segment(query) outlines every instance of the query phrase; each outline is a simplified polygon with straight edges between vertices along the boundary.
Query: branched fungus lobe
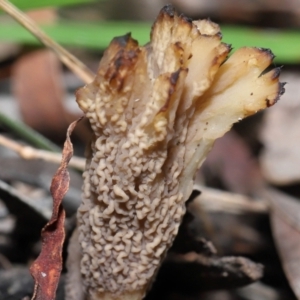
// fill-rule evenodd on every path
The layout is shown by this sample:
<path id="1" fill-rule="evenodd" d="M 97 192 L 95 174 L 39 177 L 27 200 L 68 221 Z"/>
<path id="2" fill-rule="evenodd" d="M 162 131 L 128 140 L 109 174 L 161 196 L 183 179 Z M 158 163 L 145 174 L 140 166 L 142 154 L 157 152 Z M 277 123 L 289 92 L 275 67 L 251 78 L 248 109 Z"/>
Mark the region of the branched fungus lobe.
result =
<path id="1" fill-rule="evenodd" d="M 207 20 L 192 21 L 183 16 L 178 16 L 171 6 L 166 6 L 160 13 L 152 28 L 150 43 L 142 47 L 128 34 L 113 40 L 104 54 L 95 80 L 77 92 L 77 102 L 89 120 L 94 134 L 84 175 L 83 201 L 78 211 L 78 229 L 81 248 L 81 272 L 88 299 L 110 299 L 109 295 L 123 299 L 141 299 L 178 231 L 181 220 L 185 212 L 185 202 L 192 191 L 193 177 L 217 138 L 223 135 L 236 122 L 274 103 L 282 91 L 282 86 L 278 83 L 278 69 L 261 75 L 273 60 L 272 52 L 257 48 L 243 48 L 237 51 L 225 62 L 231 47 L 221 42 L 219 26 Z"/>

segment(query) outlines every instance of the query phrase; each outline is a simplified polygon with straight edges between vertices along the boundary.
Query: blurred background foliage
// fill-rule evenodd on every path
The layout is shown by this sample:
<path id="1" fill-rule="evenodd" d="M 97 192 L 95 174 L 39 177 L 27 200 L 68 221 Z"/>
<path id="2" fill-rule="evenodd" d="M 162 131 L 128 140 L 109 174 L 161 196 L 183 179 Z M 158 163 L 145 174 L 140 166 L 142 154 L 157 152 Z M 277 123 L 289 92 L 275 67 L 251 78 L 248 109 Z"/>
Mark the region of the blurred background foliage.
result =
<path id="1" fill-rule="evenodd" d="M 18 0 L 12 0 L 13 4 L 28 14 L 49 36 L 68 49 L 95 72 L 103 52 L 113 38 L 131 32 L 132 36 L 142 45 L 149 41 L 151 26 L 159 11 L 166 4 L 171 2 L 177 10 L 194 19 L 209 18 L 220 25 L 223 36 L 223 41 L 232 45 L 233 51 L 243 46 L 252 46 L 270 48 L 276 56 L 274 63 L 278 65 L 294 66 L 300 63 L 300 13 L 296 1 L 260 0 L 255 1 L 247 0 L 168 0 L 34 0 L 30 1 Z M 1 98 L 1 111 L 6 117 L 0 117 L 0 125 L 5 126 L 31 144 L 49 150 L 50 141 L 46 146 L 44 140 L 35 135 L 22 124 L 16 123 L 21 120 L 31 128 L 54 140 L 59 143 L 63 141 L 66 127 L 74 117 L 80 114 L 73 95 L 75 90 L 83 83 L 65 69 L 61 70 L 57 60 L 52 74 L 46 66 L 47 62 L 53 64 L 52 59 L 45 54 L 37 54 L 44 46 L 30 33 L 10 17 L 0 11 L 0 62 L 1 66 L 0 77 L 0 88 L 5 95 L 10 89 L 15 100 Z M 87 140 L 83 137 L 88 135 L 80 133 L 80 139 Z M 35 80 L 39 81 L 39 87 L 35 85 Z M 21 90 L 19 81 L 23 83 Z M 7 123 L 10 117 L 14 119 Z M 48 80 L 52 75 L 53 81 Z M 47 90 L 48 94 L 42 93 Z"/>
<path id="2" fill-rule="evenodd" d="M 264 182 L 280 188 L 288 194 L 300 199 L 300 169 L 296 167 L 300 165 L 300 94 L 299 90 L 300 76 L 299 68 L 300 58 L 300 17 L 299 0 L 83 0 L 10 0 L 18 7 L 24 11 L 56 41 L 64 46 L 91 69 L 96 72 L 104 49 L 114 37 L 131 32 L 141 45 L 148 42 L 152 24 L 162 6 L 171 2 L 177 10 L 194 19 L 209 18 L 220 25 L 224 42 L 232 44 L 233 51 L 243 46 L 269 47 L 276 56 L 275 65 L 284 65 L 280 80 L 288 83 L 286 92 L 274 107 L 236 124 L 231 132 L 217 141 L 213 150 L 199 173 L 198 179 L 209 187 L 228 191 L 234 195 L 256 195 Z M 68 125 L 82 114 L 76 103 L 74 92 L 85 83 L 62 65 L 57 56 L 40 44 L 34 37 L 7 15 L 0 11 L 0 134 L 22 144 L 26 143 L 40 149 L 58 151 L 63 144 Z M 51 199 L 48 186 L 57 167 L 49 162 L 21 159 L 6 147 L 0 147 L 0 299 L 10 289 L 8 284 L 21 283 L 23 278 L 31 280 L 27 266 L 39 252 L 40 231 L 44 221 L 36 211 L 51 214 Z M 223 209 L 209 214 L 202 209 L 194 229 L 215 244 L 222 255 L 240 255 L 252 258 L 265 266 L 265 276 L 262 282 L 234 291 L 217 291 L 201 294 L 200 298 L 204 300 L 238 299 L 295 300 L 282 269 L 281 261 L 276 252 L 267 213 L 252 214 L 251 210 L 236 215 Z M 285 224 L 293 224 L 284 238 L 272 231 L 275 241 L 281 246 L 290 245 L 290 249 L 284 249 L 281 258 L 284 266 L 299 266 L 299 256 L 294 258 L 294 249 L 299 252 L 300 223 L 294 221 L 299 220 L 300 210 L 300 206 L 282 215 L 293 217 L 293 223 L 287 220 Z M 68 217 L 73 216 L 80 201 L 82 178 L 77 172 L 72 172 L 71 187 L 65 203 Z M 85 144 L 89 141 L 90 130 L 87 122 L 82 121 L 72 136 L 75 154 L 83 156 Z M 168 284 L 163 299 L 187 299 L 187 297 L 177 298 L 174 293 L 174 287 L 184 288 L 186 283 L 170 283 L 168 290 Z M 5 260 L 9 271 L 14 271 L 22 263 L 27 276 L 17 270 L 5 284 L 4 278 L 8 278 L 6 270 L 1 273 Z M 31 292 L 31 284 L 19 285 L 22 293 L 17 296 L 3 299 L 20 299 Z M 296 269 L 298 275 L 288 278 L 291 285 L 300 286 L 300 271 Z M 37 205 L 35 210 L 22 206 L 29 198 Z M 3 196 L 4 186 L 2 180 L 9 184 L 7 189 L 14 192 L 9 196 Z M 180 274 L 189 281 L 192 273 L 189 268 L 187 273 Z M 173 276 L 165 276 L 166 279 L 178 278 L 178 274 L 170 269 Z M 207 203 L 215 204 L 214 200 L 207 196 Z M 207 286 L 191 280 L 197 283 L 196 289 Z M 17 190 L 20 195 L 16 197 L 13 189 Z M 278 203 L 285 201 L 280 195 Z M 272 220 L 274 225 L 280 222 Z M 162 299 L 155 296 L 151 299 Z"/>
<path id="3" fill-rule="evenodd" d="M 43 8 L 43 12 L 31 12 L 32 16 L 40 23 L 42 28 L 55 40 L 65 46 L 81 48 L 100 51 L 106 48 L 112 38 L 130 32 L 141 44 L 145 44 L 149 39 L 151 24 L 161 7 L 169 1 L 161 0 L 152 1 L 148 0 L 139 1 L 135 0 L 118 1 L 114 0 L 55 0 L 31 1 L 15 0 L 11 1 L 22 10 L 29 10 Z M 300 33 L 297 29 L 300 25 L 299 10 L 295 1 L 288 0 L 283 3 L 275 0 L 253 1 L 245 0 L 241 1 L 201 0 L 191 0 L 185 1 L 179 0 L 170 1 L 181 11 L 194 18 L 204 18 L 209 16 L 212 20 L 218 22 L 221 26 L 224 42 L 230 43 L 236 49 L 242 46 L 255 46 L 269 48 L 276 54 L 276 63 L 300 63 Z M 15 42 L 26 45 L 36 45 L 40 43 L 24 29 L 6 16 L 1 16 L 5 21 L 4 30 L 0 30 L 0 41 Z"/>

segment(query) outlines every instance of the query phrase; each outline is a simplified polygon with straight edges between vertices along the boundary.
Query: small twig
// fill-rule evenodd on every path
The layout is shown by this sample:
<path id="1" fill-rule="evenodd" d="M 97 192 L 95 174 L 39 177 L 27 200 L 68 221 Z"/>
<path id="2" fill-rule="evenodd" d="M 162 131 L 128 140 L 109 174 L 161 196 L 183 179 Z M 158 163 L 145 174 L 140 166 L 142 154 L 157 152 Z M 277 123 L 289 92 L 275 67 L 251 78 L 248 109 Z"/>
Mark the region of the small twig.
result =
<path id="1" fill-rule="evenodd" d="M 3 114 L 0 111 L 0 124 L 10 129 L 10 131 L 16 134 L 23 139 L 34 146 L 42 149 L 56 152 L 60 152 L 62 150 L 61 149 L 49 140 L 25 124 L 11 119 L 7 116 Z"/>
<path id="2" fill-rule="evenodd" d="M 61 153 L 56 153 L 43 150 L 36 149 L 32 147 L 26 145 L 22 145 L 10 139 L 5 137 L 2 135 L 0 135 L 0 145 L 4 146 L 14 151 L 20 155 L 23 158 L 28 160 L 33 159 L 42 159 L 46 161 L 51 162 L 58 164 L 60 164 L 62 156 Z M 69 164 L 69 166 L 73 167 L 79 170 L 84 170 L 85 164 L 85 160 L 84 158 L 76 157 L 73 156 Z"/>
<path id="3" fill-rule="evenodd" d="M 39 221 L 43 222 L 47 220 L 51 217 L 52 210 L 51 209 L 51 202 L 38 201 L 18 192 L 16 189 L 0 179 L 0 196 L 6 206 L 10 212 L 10 213 L 14 214 L 18 216 L 21 214 L 29 218 L 33 216 L 39 218 Z"/>
<path id="4" fill-rule="evenodd" d="M 201 194 L 192 201 L 189 205 L 189 209 L 194 212 L 200 212 L 204 210 L 212 212 L 225 212 L 235 214 L 250 213 L 248 212 L 257 213 L 266 213 L 269 211 L 267 201 L 260 199 L 255 199 L 243 195 L 232 193 L 210 188 L 202 186 L 198 187 L 201 192 Z"/>
<path id="5" fill-rule="evenodd" d="M 189 205 L 189 207 L 194 213 L 201 214 L 205 211 L 214 212 L 221 212 L 239 214 L 252 212 L 253 213 L 268 213 L 268 205 L 266 201 L 253 199 L 253 198 L 238 194 L 223 191 L 202 186 L 200 187 L 195 187 L 200 190 L 201 194 L 192 201 Z M 29 146 L 19 144 L 19 143 L 0 135 L 0 145 L 4 146 L 16 152 L 24 159 L 41 159 L 58 164 L 61 162 L 61 154 L 37 149 Z M 85 159 L 79 157 L 73 156 L 69 164 L 69 166 L 77 169 L 83 171 L 85 167 Z"/>
<path id="6" fill-rule="evenodd" d="M 41 30 L 34 21 L 29 18 L 29 17 L 8 1 L 4 0 L 0 0 L 0 7 L 7 13 L 11 16 L 24 27 L 28 30 L 38 39 L 45 45 L 54 51 L 58 56 L 61 61 L 69 68 L 80 78 L 86 83 L 91 83 L 95 76 L 91 70 L 79 60 L 64 48 L 54 41 Z"/>

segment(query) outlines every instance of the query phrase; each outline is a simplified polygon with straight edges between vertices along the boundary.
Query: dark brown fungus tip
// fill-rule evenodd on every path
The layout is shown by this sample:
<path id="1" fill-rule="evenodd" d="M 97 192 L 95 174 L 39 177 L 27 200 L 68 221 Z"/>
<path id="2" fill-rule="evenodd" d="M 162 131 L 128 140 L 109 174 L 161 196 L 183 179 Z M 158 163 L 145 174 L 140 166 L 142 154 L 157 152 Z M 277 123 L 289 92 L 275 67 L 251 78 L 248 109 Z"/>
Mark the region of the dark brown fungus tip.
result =
<path id="1" fill-rule="evenodd" d="M 178 42 L 174 42 L 176 43 L 174 44 L 177 49 L 178 47 L 178 49 L 183 51 L 184 49 L 184 48 L 181 42 L 180 41 L 176 41 Z"/>
<path id="2" fill-rule="evenodd" d="M 224 44 L 227 48 L 229 53 L 232 49 L 233 49 L 232 44 L 229 44 L 225 43 Z"/>
<path id="3" fill-rule="evenodd" d="M 179 16 L 181 20 L 187 23 L 191 24 L 193 20 L 192 19 L 188 17 L 183 14 L 179 14 L 181 15 Z"/>
<path id="4" fill-rule="evenodd" d="M 214 35 L 216 36 L 221 40 L 223 37 L 222 33 L 220 32 L 218 32 Z"/>
<path id="5" fill-rule="evenodd" d="M 176 12 L 173 6 L 174 5 L 169 4 L 166 5 L 162 8 L 160 13 L 163 14 L 168 15 L 170 17 L 175 17 L 173 16 L 177 13 Z"/>
<path id="6" fill-rule="evenodd" d="M 269 107 L 273 105 L 274 103 L 268 99 L 265 100 L 266 103 L 266 107 Z"/>
<path id="7" fill-rule="evenodd" d="M 128 50 L 123 48 L 119 50 L 110 63 L 109 67 L 106 72 L 104 76 L 105 79 L 109 82 L 111 87 L 119 91 L 123 88 L 124 79 L 125 79 L 128 73 L 135 63 L 138 57 L 138 51 L 140 49 L 134 50 Z"/>
<path id="8" fill-rule="evenodd" d="M 268 48 L 264 48 L 258 47 L 257 49 L 263 52 L 270 57 L 271 60 L 274 60 L 275 56 L 272 51 Z"/>
<path id="9" fill-rule="evenodd" d="M 271 101 L 267 99 L 266 101 L 267 107 L 269 107 L 273 105 L 279 101 L 281 96 L 285 93 L 285 88 L 286 82 L 278 82 L 278 89 L 277 96 L 273 99 L 275 100 Z"/>
<path id="10" fill-rule="evenodd" d="M 169 107 L 171 98 L 175 90 L 179 77 L 182 71 L 183 72 L 187 72 L 187 69 L 185 69 L 179 68 L 179 69 L 171 74 L 169 78 L 170 86 L 170 87 L 168 92 L 169 96 L 165 103 L 160 109 L 158 113 L 161 113 L 166 112 Z"/>
<path id="11" fill-rule="evenodd" d="M 279 94 L 280 96 L 284 94 L 285 92 L 285 85 L 288 83 L 284 82 L 281 82 L 283 83 L 279 83 Z"/>
<path id="12" fill-rule="evenodd" d="M 276 98 L 275 99 L 273 104 L 274 104 L 279 101 L 281 96 L 285 93 L 285 88 L 286 82 L 279 82 L 278 85 L 278 93 Z"/>
<path id="13" fill-rule="evenodd" d="M 119 36 L 112 39 L 111 44 L 115 44 L 120 46 L 121 47 L 126 47 L 127 44 L 131 38 L 131 33 L 128 33 L 122 36 Z"/>
<path id="14" fill-rule="evenodd" d="M 155 29 L 160 27 L 160 23 L 161 24 L 168 22 L 168 21 L 173 22 L 174 18 L 174 17 L 176 14 L 176 12 L 174 8 L 171 4 L 167 4 L 169 5 L 165 5 L 160 11 L 156 19 L 151 28 L 150 37 L 151 41 L 152 40 Z"/>
<path id="15" fill-rule="evenodd" d="M 278 67 L 274 69 L 273 70 L 272 80 L 275 80 L 279 78 L 281 71 L 281 67 Z"/>
<path id="16" fill-rule="evenodd" d="M 170 82 L 172 86 L 176 85 L 177 82 L 180 74 L 182 70 L 181 68 L 179 69 L 175 72 L 172 73 L 170 77 Z"/>

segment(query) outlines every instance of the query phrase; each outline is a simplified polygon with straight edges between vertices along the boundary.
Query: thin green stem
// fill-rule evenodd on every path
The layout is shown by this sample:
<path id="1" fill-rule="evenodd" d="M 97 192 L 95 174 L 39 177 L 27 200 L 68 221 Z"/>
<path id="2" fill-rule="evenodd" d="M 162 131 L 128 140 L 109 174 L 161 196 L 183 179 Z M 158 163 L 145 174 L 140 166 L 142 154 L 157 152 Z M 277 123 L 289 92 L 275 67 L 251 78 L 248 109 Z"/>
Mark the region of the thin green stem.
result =
<path id="1" fill-rule="evenodd" d="M 41 149 L 56 152 L 61 152 L 61 149 L 56 145 L 52 142 L 25 124 L 11 119 L 7 116 L 0 112 L 0 125 L 2 125 L 9 129 L 12 132 L 17 135 L 25 141 L 34 146 Z"/>

